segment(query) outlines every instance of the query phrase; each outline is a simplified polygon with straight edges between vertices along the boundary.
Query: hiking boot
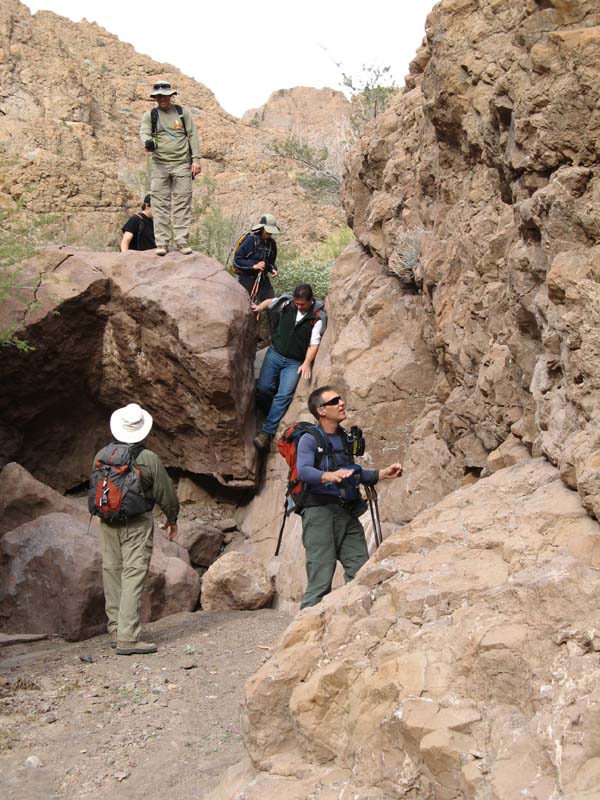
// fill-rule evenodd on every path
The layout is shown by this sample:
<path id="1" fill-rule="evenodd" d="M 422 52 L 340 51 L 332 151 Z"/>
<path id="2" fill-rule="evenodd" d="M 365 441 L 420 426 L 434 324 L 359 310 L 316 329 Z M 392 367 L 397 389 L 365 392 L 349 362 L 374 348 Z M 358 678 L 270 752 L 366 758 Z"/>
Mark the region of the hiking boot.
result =
<path id="1" fill-rule="evenodd" d="M 149 643 L 140 641 L 134 642 L 118 641 L 117 644 L 116 651 L 117 655 L 139 655 L 155 653 L 157 652 L 157 646 L 153 643 Z"/>
<path id="2" fill-rule="evenodd" d="M 265 431 L 261 431 L 254 437 L 253 442 L 255 446 L 258 450 L 264 450 L 268 449 L 271 441 L 272 435 Z"/>
<path id="3" fill-rule="evenodd" d="M 164 256 L 166 255 L 168 251 L 166 246 L 158 246 L 156 249 L 156 255 L 159 256 Z"/>
<path id="4" fill-rule="evenodd" d="M 112 649 L 116 649 L 117 645 L 117 641 L 115 640 L 110 640 L 109 643 L 110 648 Z"/>
<path id="5" fill-rule="evenodd" d="M 193 253 L 193 252 L 192 248 L 187 245 L 185 245 L 178 248 L 180 253 L 184 255 L 189 255 Z"/>

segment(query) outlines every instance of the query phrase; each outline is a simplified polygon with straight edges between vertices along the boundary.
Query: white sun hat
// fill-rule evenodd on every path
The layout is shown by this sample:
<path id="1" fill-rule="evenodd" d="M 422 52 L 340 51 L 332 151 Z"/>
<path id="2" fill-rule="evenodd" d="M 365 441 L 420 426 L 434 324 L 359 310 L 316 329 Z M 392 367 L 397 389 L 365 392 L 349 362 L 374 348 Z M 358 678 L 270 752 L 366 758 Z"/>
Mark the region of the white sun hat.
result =
<path id="1" fill-rule="evenodd" d="M 140 442 L 149 434 L 153 424 L 153 417 L 136 403 L 132 403 L 113 412 L 110 421 L 110 428 L 113 435 L 117 441 L 130 444 Z"/>

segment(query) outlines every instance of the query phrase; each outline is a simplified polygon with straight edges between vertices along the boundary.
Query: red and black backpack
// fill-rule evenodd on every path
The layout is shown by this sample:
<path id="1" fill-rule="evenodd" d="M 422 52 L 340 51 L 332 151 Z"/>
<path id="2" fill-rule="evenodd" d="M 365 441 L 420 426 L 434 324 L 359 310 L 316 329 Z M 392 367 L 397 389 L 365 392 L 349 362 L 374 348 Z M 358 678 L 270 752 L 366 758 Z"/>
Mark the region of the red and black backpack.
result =
<path id="1" fill-rule="evenodd" d="M 123 522 L 153 509 L 154 498 L 144 495 L 140 470 L 135 461 L 144 448 L 142 444 L 132 445 L 112 443 L 103 448 L 96 461 L 91 475 L 88 496 L 88 507 L 90 514 L 99 516 L 103 521 L 108 523 Z"/>

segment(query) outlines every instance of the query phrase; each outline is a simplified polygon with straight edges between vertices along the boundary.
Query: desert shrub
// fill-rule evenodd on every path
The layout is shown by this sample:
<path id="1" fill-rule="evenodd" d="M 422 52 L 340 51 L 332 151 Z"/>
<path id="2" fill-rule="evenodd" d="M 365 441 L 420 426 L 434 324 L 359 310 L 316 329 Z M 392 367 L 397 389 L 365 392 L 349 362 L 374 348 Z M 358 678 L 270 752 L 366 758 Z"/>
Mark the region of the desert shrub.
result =
<path id="1" fill-rule="evenodd" d="M 420 289 L 422 284 L 422 278 L 419 270 L 421 259 L 423 236 L 425 232 L 422 227 L 415 227 L 402 232 L 397 236 L 393 252 L 388 261 L 387 268 L 388 273 L 398 278 L 401 284 L 407 288 Z"/>
<path id="2" fill-rule="evenodd" d="M 299 283 L 308 283 L 312 286 L 315 296 L 322 300 L 328 294 L 330 273 L 334 261 L 320 262 L 310 258 L 301 256 L 291 261 L 281 262 L 279 274 L 272 281 L 276 295 L 292 292 Z"/>

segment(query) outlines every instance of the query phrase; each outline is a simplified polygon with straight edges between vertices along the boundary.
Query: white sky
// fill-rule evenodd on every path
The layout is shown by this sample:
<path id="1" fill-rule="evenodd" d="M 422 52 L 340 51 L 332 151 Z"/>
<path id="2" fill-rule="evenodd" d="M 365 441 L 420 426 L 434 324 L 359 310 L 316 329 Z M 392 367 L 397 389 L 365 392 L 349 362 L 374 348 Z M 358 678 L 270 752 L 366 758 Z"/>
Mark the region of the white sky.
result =
<path id="1" fill-rule="evenodd" d="M 25 0 L 31 11 L 49 10 L 78 22 L 83 18 L 98 24 L 159 62 L 168 62 L 208 87 L 225 110 L 237 116 L 249 109 L 262 105 L 274 90 L 302 85 L 340 89 L 340 72 L 333 60 L 341 62 L 344 72 L 356 76 L 364 65 L 391 66 L 396 83 L 401 85 L 423 36 L 425 19 L 436 0 L 312 0 L 269 2 L 264 5 L 240 0 L 216 0 L 193 3 L 189 0 L 55 0 Z"/>

